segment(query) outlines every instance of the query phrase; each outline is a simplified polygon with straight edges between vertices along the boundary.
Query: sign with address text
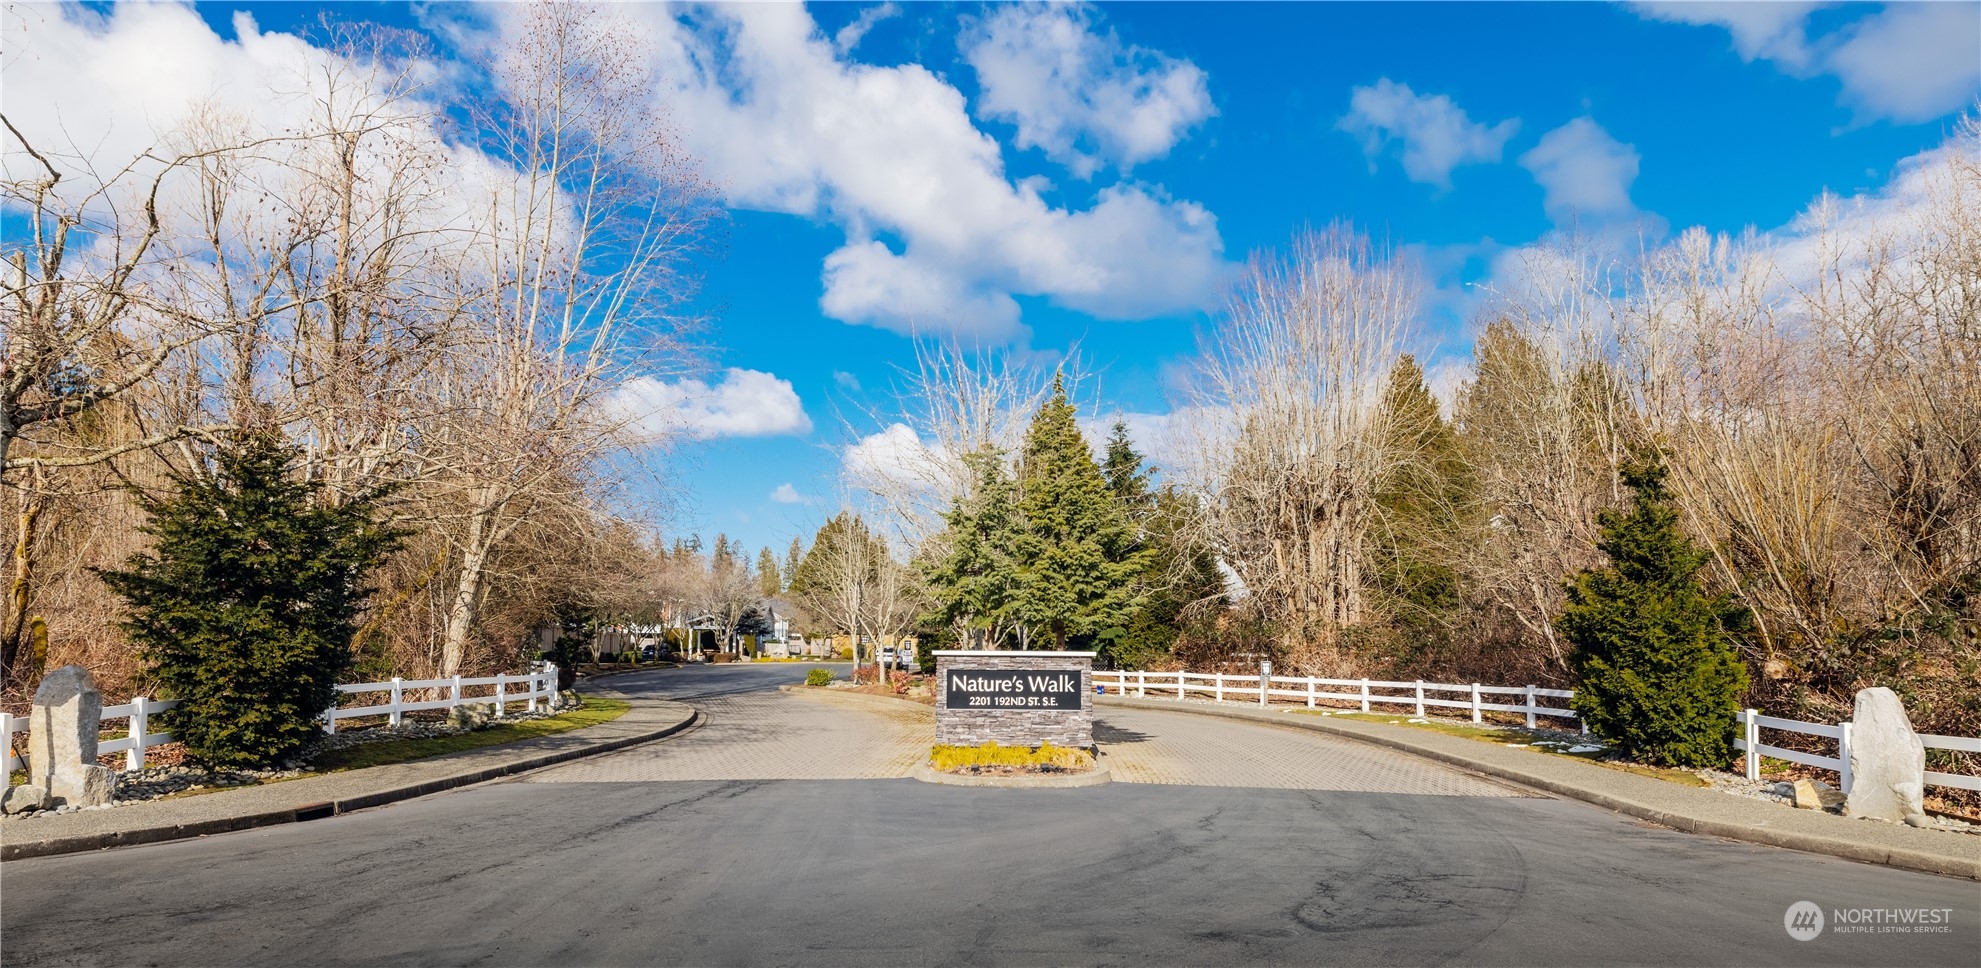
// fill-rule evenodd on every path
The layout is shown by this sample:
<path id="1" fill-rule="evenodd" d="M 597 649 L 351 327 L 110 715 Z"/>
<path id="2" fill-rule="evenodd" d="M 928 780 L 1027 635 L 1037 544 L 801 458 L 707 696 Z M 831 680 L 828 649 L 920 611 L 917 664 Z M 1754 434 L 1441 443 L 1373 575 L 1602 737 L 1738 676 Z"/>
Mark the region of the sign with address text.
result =
<path id="1" fill-rule="evenodd" d="M 947 694 L 946 707 L 950 710 L 1078 710 L 1082 709 L 1081 674 L 1075 671 L 996 670 L 947 669 L 942 685 Z"/>

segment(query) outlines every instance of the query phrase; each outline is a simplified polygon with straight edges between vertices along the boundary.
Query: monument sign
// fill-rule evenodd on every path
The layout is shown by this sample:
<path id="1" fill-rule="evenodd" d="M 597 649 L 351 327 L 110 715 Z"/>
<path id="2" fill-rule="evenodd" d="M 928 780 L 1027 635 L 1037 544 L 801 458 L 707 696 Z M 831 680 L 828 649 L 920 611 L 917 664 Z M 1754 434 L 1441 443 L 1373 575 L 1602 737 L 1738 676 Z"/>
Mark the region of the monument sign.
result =
<path id="1" fill-rule="evenodd" d="M 1035 747 L 1044 743 L 1073 748 L 1092 748 L 1092 652 L 936 650 L 937 665 L 937 743 L 945 745 L 979 745 L 993 741 L 1001 745 Z"/>

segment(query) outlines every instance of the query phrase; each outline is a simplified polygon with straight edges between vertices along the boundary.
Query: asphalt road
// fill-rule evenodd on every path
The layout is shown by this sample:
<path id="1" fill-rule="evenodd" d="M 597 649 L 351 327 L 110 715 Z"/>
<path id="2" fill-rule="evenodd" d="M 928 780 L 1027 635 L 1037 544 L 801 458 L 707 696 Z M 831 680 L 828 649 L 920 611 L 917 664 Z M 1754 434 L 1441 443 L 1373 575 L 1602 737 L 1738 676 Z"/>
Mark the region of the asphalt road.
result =
<path id="1" fill-rule="evenodd" d="M 1535 795 L 1411 760 L 1391 778 L 1331 737 L 1229 723 L 1239 741 L 1254 739 L 1261 765 L 1316 776 L 1281 788 L 1202 785 L 1215 771 L 1182 769 L 1208 754 L 1186 734 L 1206 720 L 1181 714 L 1105 714 L 1103 734 L 1186 782 L 1119 782 L 1095 789 L 1026 791 L 932 786 L 907 779 L 765 779 L 770 774 L 831 775 L 852 748 L 878 747 L 857 775 L 886 775 L 905 733 L 898 718 L 771 691 L 807 666 L 689 668 L 619 679 L 616 686 L 691 701 L 711 710 L 709 725 L 647 747 L 355 814 L 192 841 L 14 862 L 0 868 L 0 964 L 855 965 L 1269 964 L 1708 965 L 1976 965 L 1981 954 L 1981 884 L 1676 833 L 1582 804 Z M 1784 930 L 1784 911 L 1801 899 L 1832 909 L 1952 908 L 1949 933 L 1836 933 L 1799 943 Z"/>

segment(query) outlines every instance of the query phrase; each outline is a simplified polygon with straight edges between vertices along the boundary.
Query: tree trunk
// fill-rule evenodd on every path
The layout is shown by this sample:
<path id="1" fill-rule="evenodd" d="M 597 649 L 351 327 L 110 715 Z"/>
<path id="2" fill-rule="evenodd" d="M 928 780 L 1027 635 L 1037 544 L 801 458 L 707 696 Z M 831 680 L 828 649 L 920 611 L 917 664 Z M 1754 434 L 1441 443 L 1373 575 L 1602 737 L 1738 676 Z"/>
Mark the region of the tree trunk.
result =
<path id="1" fill-rule="evenodd" d="M 34 530 L 41 512 L 41 501 L 29 487 L 20 490 L 17 539 L 13 552 L 13 579 L 10 585 L 8 603 L 4 626 L 4 637 L 0 639 L 0 685 L 7 683 L 15 673 L 21 642 L 26 632 L 32 582 L 32 555 Z"/>
<path id="2" fill-rule="evenodd" d="M 486 512 L 477 512 L 470 517 L 468 534 L 464 546 L 461 571 L 457 579 L 454 600 L 450 608 L 443 648 L 440 677 L 445 678 L 460 674 L 467 644 L 478 615 L 478 605 L 486 568 L 490 530 L 487 526 Z"/>

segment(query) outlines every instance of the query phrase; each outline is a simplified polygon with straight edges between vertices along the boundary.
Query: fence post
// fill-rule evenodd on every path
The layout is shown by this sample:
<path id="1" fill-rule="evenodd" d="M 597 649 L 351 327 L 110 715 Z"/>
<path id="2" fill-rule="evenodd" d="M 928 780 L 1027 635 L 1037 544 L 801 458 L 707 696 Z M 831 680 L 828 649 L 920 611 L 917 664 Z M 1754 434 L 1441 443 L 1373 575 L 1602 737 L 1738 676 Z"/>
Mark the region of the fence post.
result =
<path id="1" fill-rule="evenodd" d="M 1310 675 L 1307 679 L 1307 707 L 1310 709 L 1315 708 L 1316 702 L 1316 678 Z"/>
<path id="2" fill-rule="evenodd" d="M 0 766 L 9 772 L 16 768 L 17 760 L 14 754 L 11 739 L 13 734 L 15 717 L 0 711 Z"/>
<path id="3" fill-rule="evenodd" d="M 1474 682 L 1471 686 L 1471 705 L 1472 723 L 1477 724 L 1481 723 L 1482 719 L 1480 684 Z"/>
<path id="4" fill-rule="evenodd" d="M 403 716 L 401 707 L 403 694 L 402 677 L 394 676 L 390 681 L 390 694 L 389 725 L 395 727 L 401 726 L 403 720 Z"/>
<path id="5" fill-rule="evenodd" d="M 127 750 L 125 768 L 132 771 L 144 769 L 144 752 L 147 735 L 148 697 L 136 696 L 131 700 L 132 712 L 129 718 L 129 727 L 128 734 L 131 741 L 131 748 Z"/>
<path id="6" fill-rule="evenodd" d="M 1137 671 L 1138 681 L 1138 685 L 1137 698 L 1144 698 L 1146 694 L 1146 671 Z"/>
<path id="7" fill-rule="evenodd" d="M 454 707 L 462 704 L 462 691 L 461 676 L 457 674 L 452 679 L 451 688 L 450 709 Z"/>
<path id="8" fill-rule="evenodd" d="M 498 673 L 496 678 L 495 707 L 494 715 L 499 718 L 504 715 L 506 703 L 506 674 Z"/>
<path id="9" fill-rule="evenodd" d="M 1416 716 L 1420 718 L 1425 717 L 1424 692 L 1423 680 L 1415 680 Z"/>
<path id="10" fill-rule="evenodd" d="M 335 724 L 336 720 L 335 715 L 337 708 L 333 700 L 333 705 L 326 709 L 321 717 L 323 721 L 323 729 L 326 734 L 335 734 L 336 728 Z"/>
<path id="11" fill-rule="evenodd" d="M 1536 726 L 1536 703 L 1535 686 L 1529 683 L 1526 687 L 1526 727 L 1533 730 Z"/>
<path id="12" fill-rule="evenodd" d="M 1361 712 L 1365 713 L 1369 713 L 1371 708 L 1370 695 L 1370 682 L 1366 677 L 1361 680 Z"/>
<path id="13" fill-rule="evenodd" d="M 1259 704 L 1263 707 L 1268 706 L 1269 696 L 1269 686 L 1271 670 L 1271 663 L 1262 661 L 1259 682 Z"/>
<path id="14" fill-rule="evenodd" d="M 1223 695 L 1224 685 L 1223 681 L 1224 675 L 1222 672 L 1214 673 L 1214 701 L 1221 703 L 1223 700 Z"/>
<path id="15" fill-rule="evenodd" d="M 1846 795 L 1850 792 L 1853 781 L 1853 776 L 1850 763 L 1852 722 L 1846 721 L 1840 724 L 1839 752 L 1840 766 L 1839 770 L 1841 791 Z"/>
<path id="16" fill-rule="evenodd" d="M 1186 682 L 1184 672 L 1179 670 L 1177 674 L 1177 697 L 1180 701 L 1185 698 Z"/>
<path id="17" fill-rule="evenodd" d="M 1743 729 L 1746 745 L 1745 768 L 1746 778 L 1750 780 L 1759 780 L 1761 759 L 1757 718 L 1758 710 L 1751 708 L 1743 710 Z"/>

